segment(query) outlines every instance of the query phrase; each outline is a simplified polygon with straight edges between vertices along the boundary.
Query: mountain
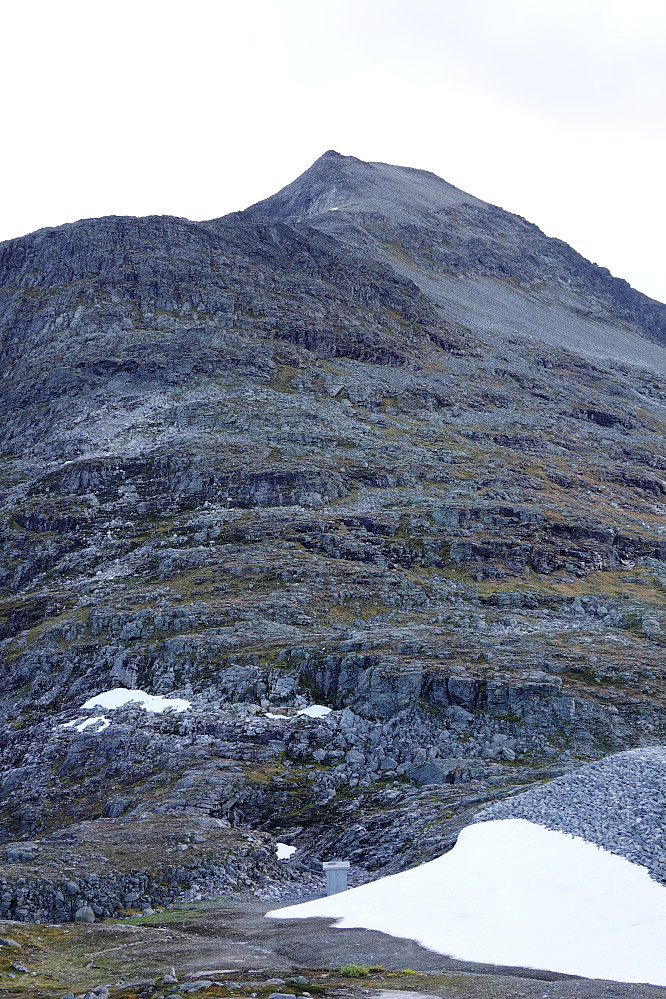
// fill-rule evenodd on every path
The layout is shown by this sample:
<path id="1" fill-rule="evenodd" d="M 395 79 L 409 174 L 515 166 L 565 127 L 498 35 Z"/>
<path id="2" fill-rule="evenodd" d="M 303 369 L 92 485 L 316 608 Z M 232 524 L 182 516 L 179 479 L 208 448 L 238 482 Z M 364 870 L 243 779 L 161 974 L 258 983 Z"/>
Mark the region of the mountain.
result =
<path id="1" fill-rule="evenodd" d="M 337 237 L 343 244 L 371 252 L 414 281 L 452 315 L 457 315 L 478 331 L 530 334 L 562 346 L 584 347 L 586 354 L 650 363 L 663 372 L 663 354 L 648 349 L 627 332 L 666 345 L 666 307 L 631 288 L 625 281 L 612 277 L 609 271 L 586 260 L 562 241 L 546 237 L 534 224 L 464 193 L 429 172 L 377 163 L 367 163 L 329 151 L 298 179 L 272 197 L 252 207 L 253 212 L 293 224 L 306 224 Z"/>
<path id="2" fill-rule="evenodd" d="M 243 212 L 205 222 L 163 217 L 84 220 L 0 244 L 0 505 L 0 644 L 5 692 L 0 708 L 0 815 L 7 852 L 0 917 L 66 919 L 94 902 L 101 916 L 119 910 L 138 876 L 125 856 L 110 881 L 95 867 L 98 888 L 81 889 L 88 853 L 79 848 L 79 888 L 61 888 L 68 842 L 101 843 L 107 821 L 139 834 L 154 865 L 139 886 L 138 905 L 167 900 L 202 874 L 201 862 L 173 866 L 174 837 L 189 829 L 186 847 L 214 828 L 270 833 L 297 846 L 303 861 L 343 854 L 363 873 L 398 870 L 442 852 L 480 806 L 613 751 L 665 742 L 664 595 L 666 588 L 666 306 L 649 299 L 524 220 L 469 196 L 429 173 L 328 153 L 285 190 Z M 310 881 L 304 868 L 277 869 L 256 839 L 250 860 L 233 839 L 232 885 Z M 149 714 L 137 704 L 93 711 L 83 703 L 118 686 L 191 702 L 188 711 Z M 334 709 L 324 716 L 296 715 L 313 702 Z"/>

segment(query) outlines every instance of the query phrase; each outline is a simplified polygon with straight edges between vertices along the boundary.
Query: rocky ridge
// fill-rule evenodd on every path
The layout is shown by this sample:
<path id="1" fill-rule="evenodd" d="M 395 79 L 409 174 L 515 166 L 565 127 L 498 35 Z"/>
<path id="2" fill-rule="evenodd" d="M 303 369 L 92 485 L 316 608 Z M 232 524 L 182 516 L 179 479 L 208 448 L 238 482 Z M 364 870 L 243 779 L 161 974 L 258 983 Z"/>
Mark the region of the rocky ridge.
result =
<path id="1" fill-rule="evenodd" d="M 213 885 L 216 893 L 261 894 L 261 889 L 278 883 L 284 886 L 297 876 L 292 868 L 277 861 L 271 838 L 264 834 L 232 832 L 227 822 L 191 816 L 185 825 L 179 817 L 147 815 L 127 820 L 106 818 L 72 825 L 34 841 L 25 840 L 5 848 L 5 862 L 0 864 L 0 918 L 23 922 L 51 923 L 73 921 L 87 923 L 100 919 L 142 913 L 149 916 L 153 907 L 169 907 L 176 901 L 201 900 L 201 891 Z"/>
<path id="2" fill-rule="evenodd" d="M 1 503 L 0 639 L 5 695 L 0 706 L 0 813 L 4 840 L 37 842 L 74 822 L 182 814 L 267 831 L 297 845 L 305 865 L 343 851 L 364 871 L 392 871 L 442 852 L 481 805 L 611 752 L 665 743 L 664 594 L 666 587 L 666 479 L 663 305 L 649 301 L 525 222 L 422 173 L 328 154 L 285 191 L 250 210 L 203 224 L 165 217 L 87 220 L 0 244 Z M 119 685 L 189 698 L 193 708 L 181 718 L 124 707 L 106 728 L 63 729 L 89 696 Z M 315 701 L 335 709 L 326 719 L 295 718 L 293 711 Z"/>

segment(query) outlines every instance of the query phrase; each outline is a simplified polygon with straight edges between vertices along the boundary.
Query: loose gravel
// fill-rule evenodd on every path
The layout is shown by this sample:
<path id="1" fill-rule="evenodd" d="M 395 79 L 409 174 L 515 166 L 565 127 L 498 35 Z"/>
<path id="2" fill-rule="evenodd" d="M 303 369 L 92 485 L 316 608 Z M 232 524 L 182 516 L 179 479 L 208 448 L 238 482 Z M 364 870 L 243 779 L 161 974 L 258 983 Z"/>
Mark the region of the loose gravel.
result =
<path id="1" fill-rule="evenodd" d="M 666 885 L 666 747 L 652 747 L 632 750 L 611 756 L 484 809 L 477 814 L 475 822 L 512 818 L 522 818 L 550 829 L 580 837 L 647 868 L 654 879 Z"/>

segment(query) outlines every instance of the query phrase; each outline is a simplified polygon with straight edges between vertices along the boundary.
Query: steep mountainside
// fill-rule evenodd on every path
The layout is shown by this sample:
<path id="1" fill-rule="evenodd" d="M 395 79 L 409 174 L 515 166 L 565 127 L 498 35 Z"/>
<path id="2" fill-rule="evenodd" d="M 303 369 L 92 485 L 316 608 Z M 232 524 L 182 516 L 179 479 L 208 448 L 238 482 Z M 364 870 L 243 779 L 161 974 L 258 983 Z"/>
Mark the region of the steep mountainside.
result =
<path id="1" fill-rule="evenodd" d="M 620 327 L 624 335 L 605 330 L 619 356 L 627 357 L 641 347 L 626 333 L 634 332 L 666 345 L 666 307 L 634 290 L 623 280 L 612 277 L 609 271 L 588 261 L 562 241 L 546 237 L 534 224 L 468 195 L 428 172 L 376 163 L 367 163 L 329 151 L 291 185 L 250 209 L 258 214 L 299 225 L 304 223 L 338 237 L 345 244 L 385 258 L 399 271 L 408 273 L 446 307 L 459 310 L 472 322 L 485 318 L 488 307 L 496 318 L 489 331 L 524 326 L 532 334 L 552 324 L 543 314 L 543 306 L 556 307 L 560 338 L 569 332 L 585 330 L 580 346 L 604 351 L 604 336 L 591 324 Z M 649 351 L 645 356 L 663 371 L 663 353 Z M 498 293 L 497 280 L 506 286 Z M 535 298 L 539 309 L 529 309 Z"/>
<path id="2" fill-rule="evenodd" d="M 0 244 L 1 465 L 0 647 L 5 694 L 0 706 L 1 814 L 4 840 L 37 836 L 23 876 L 44 835 L 85 819 L 177 815 L 269 830 L 299 845 L 303 859 L 346 853 L 361 867 L 393 870 L 440 852 L 479 805 L 610 751 L 666 741 L 664 594 L 666 590 L 666 310 L 523 220 L 468 196 L 432 175 L 327 153 L 287 189 L 246 211 L 202 224 L 169 217 L 91 219 Z M 190 711 L 152 715 L 129 706 L 85 726 L 81 706 L 88 697 L 119 685 L 188 698 Z M 37 910 L 11 888 L 23 867 L 8 862 L 1 912 L 28 919 Z M 335 709 L 322 719 L 293 713 L 313 701 Z"/>

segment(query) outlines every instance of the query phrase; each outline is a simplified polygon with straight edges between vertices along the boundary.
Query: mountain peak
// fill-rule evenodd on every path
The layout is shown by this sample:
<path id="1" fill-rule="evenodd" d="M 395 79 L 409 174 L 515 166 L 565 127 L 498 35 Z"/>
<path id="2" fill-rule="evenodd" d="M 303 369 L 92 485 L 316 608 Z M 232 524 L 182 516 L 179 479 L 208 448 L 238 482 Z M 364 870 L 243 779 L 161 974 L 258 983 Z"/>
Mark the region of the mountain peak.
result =
<path id="1" fill-rule="evenodd" d="M 611 348 L 594 325 L 579 329 L 581 315 L 596 322 L 629 323 L 632 330 L 663 345 L 666 341 L 666 306 L 653 301 L 589 261 L 561 241 L 546 236 L 535 224 L 465 193 L 429 171 L 377 162 L 367 162 L 329 149 L 302 174 L 275 195 L 248 208 L 248 212 L 297 226 L 302 223 L 331 235 L 346 245 L 387 265 L 443 305 L 449 318 L 474 328 L 503 327 L 506 332 L 521 330 L 532 337 L 537 329 L 545 339 L 587 351 L 596 358 L 600 351 L 627 358 L 632 341 L 614 331 Z M 551 313 L 541 306 L 557 306 L 557 319 L 550 323 Z M 536 312 L 531 298 L 538 287 L 540 299 Z M 658 367 L 663 371 L 663 356 L 659 354 Z M 644 345 L 637 351 L 643 360 Z M 468 284 L 463 292 L 462 279 Z"/>
<path id="2" fill-rule="evenodd" d="M 367 162 L 352 156 L 345 156 L 331 149 L 324 153 L 297 179 L 269 198 L 251 206 L 248 211 L 287 221 L 299 221 L 339 210 L 376 213 L 396 221 L 418 212 L 435 211 L 464 203 L 479 205 L 483 203 L 430 172 L 378 162 Z"/>

